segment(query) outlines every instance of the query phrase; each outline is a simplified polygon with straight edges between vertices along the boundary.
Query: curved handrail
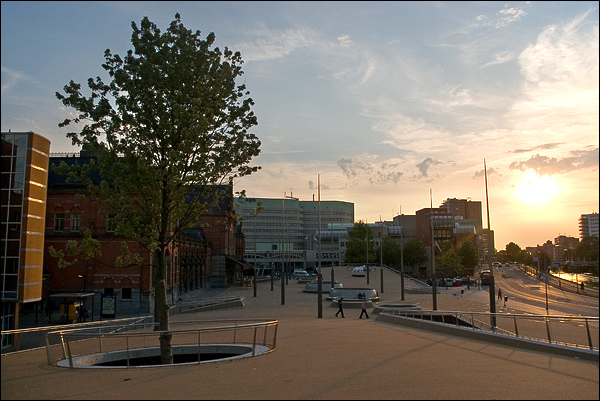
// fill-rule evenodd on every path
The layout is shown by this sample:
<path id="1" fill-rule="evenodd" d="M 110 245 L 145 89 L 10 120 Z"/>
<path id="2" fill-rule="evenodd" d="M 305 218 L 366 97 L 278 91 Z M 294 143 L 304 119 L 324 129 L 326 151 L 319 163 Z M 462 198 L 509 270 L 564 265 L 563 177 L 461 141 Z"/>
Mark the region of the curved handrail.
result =
<path id="1" fill-rule="evenodd" d="M 110 351 L 127 351 L 128 356 L 130 350 L 144 348 L 156 348 L 160 342 L 159 338 L 165 334 L 171 335 L 173 345 L 190 345 L 199 346 L 209 343 L 212 338 L 222 344 L 225 335 L 218 334 L 217 339 L 210 337 L 212 333 L 229 333 L 233 334 L 232 344 L 244 342 L 244 335 L 252 335 L 251 339 L 246 338 L 246 344 L 252 344 L 252 356 L 256 355 L 256 346 L 265 346 L 271 353 L 276 347 L 278 321 L 271 319 L 224 319 L 222 320 L 198 320 L 171 322 L 172 329 L 167 331 L 155 330 L 157 323 L 125 325 L 118 325 L 90 328 L 73 328 L 51 331 L 46 334 L 46 340 L 47 360 L 49 365 L 68 359 L 70 367 L 73 367 L 73 357 Z M 261 339 L 257 338 L 259 328 L 265 331 Z M 268 338 L 269 328 L 275 328 Z M 126 362 L 129 367 L 129 355 Z M 190 325 L 194 327 L 180 327 Z"/>

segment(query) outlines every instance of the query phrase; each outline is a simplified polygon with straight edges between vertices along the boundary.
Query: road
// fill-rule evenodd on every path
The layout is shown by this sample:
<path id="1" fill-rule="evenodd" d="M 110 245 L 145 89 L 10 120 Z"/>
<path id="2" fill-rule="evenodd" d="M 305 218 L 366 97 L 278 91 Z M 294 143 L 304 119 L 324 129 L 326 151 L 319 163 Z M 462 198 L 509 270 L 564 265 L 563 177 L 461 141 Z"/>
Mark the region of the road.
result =
<path id="1" fill-rule="evenodd" d="M 494 274 L 496 291 L 501 287 L 503 295 L 507 295 L 509 300 L 507 306 L 525 311 L 529 313 L 546 314 L 546 287 L 545 283 L 535 279 L 516 267 L 495 268 Z M 568 292 L 552 286 L 548 286 L 548 313 L 552 315 L 564 315 L 599 316 L 599 298 Z M 498 308 L 497 312 L 502 312 L 502 308 Z M 489 301 L 489 293 L 485 291 L 487 296 Z M 486 285 L 481 289 L 487 289 Z M 497 304 L 503 306 L 503 302 Z"/>

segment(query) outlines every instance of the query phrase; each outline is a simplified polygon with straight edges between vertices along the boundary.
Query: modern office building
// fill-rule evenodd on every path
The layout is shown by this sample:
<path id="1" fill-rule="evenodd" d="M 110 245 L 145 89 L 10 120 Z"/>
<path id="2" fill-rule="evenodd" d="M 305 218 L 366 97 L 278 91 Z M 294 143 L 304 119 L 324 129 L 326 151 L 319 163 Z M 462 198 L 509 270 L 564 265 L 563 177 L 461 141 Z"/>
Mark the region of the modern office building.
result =
<path id="1" fill-rule="evenodd" d="M 1 176 L 1 241 L 2 263 L 2 330 L 19 329 L 19 309 L 22 304 L 40 301 L 42 296 L 44 241 L 48 171 L 50 144 L 49 140 L 34 132 L 1 132 L 2 167 Z M 11 336 L 2 336 L 2 348 L 12 344 Z"/>
<path id="2" fill-rule="evenodd" d="M 588 236 L 600 236 L 599 221 L 599 213 L 593 213 L 591 214 L 582 214 L 579 220 L 579 230 L 580 238 L 582 239 Z"/>
<path id="3" fill-rule="evenodd" d="M 341 264 L 344 256 L 340 249 L 346 234 L 346 225 L 354 225 L 354 203 L 340 201 L 320 201 L 304 201 L 291 197 L 283 198 L 236 198 L 235 203 L 236 213 L 242 217 L 242 231 L 245 236 L 245 260 L 256 267 L 274 266 L 277 271 L 283 263 L 288 267 L 314 267 L 318 261 L 318 236 L 321 235 L 321 260 L 324 265 Z"/>

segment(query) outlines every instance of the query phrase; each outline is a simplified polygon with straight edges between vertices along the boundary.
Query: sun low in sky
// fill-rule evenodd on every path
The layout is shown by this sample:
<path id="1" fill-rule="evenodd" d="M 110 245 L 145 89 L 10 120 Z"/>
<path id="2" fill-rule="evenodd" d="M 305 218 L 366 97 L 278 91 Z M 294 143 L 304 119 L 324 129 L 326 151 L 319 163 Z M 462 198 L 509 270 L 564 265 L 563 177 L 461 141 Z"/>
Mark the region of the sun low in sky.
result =
<path id="1" fill-rule="evenodd" d="M 123 57 L 131 47 L 131 21 L 140 22 L 145 15 L 164 32 L 177 12 L 187 29 L 216 34 L 215 46 L 241 52 L 244 61 L 242 78 L 254 102 L 258 125 L 251 130 L 262 141 L 262 152 L 254 161 L 262 170 L 233 184 L 253 197 L 280 198 L 286 193 L 307 201 L 317 194 L 317 178 L 320 174 L 321 199 L 354 202 L 356 220 L 391 220 L 400 210 L 407 215 L 430 205 L 430 188 L 435 206 L 452 197 L 482 201 L 486 226 L 483 159 L 487 161 L 491 227 L 495 232 L 497 250 L 514 241 L 522 247 L 539 245 L 560 235 L 579 236 L 578 217 L 599 210 L 599 2 L 93 2 L 1 2 L 2 70 L 1 131 L 35 131 L 51 140 L 51 152 L 77 152 L 58 123 L 73 114 L 53 95 L 72 80 L 84 85 L 90 77 L 101 76 L 107 81 L 102 65 L 106 48 Z"/>
<path id="2" fill-rule="evenodd" d="M 521 201 L 530 204 L 542 204 L 553 201 L 552 200 L 557 191 L 556 186 L 550 176 L 541 176 L 541 177 L 534 173 L 527 173 L 525 176 L 521 184 L 516 189 Z"/>

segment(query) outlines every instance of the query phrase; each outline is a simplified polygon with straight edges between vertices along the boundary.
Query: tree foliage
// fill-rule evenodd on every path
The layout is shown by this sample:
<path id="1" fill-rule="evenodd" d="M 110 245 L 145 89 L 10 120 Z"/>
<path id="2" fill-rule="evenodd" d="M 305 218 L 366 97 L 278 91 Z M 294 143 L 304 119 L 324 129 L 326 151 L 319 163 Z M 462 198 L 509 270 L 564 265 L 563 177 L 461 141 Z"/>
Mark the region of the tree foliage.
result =
<path id="1" fill-rule="evenodd" d="M 575 251 L 575 256 L 578 261 L 598 261 L 599 257 L 599 238 L 596 236 L 585 236 L 582 240 L 578 245 Z"/>
<path id="2" fill-rule="evenodd" d="M 375 252 L 377 255 L 377 260 L 379 263 L 382 256 L 383 258 L 383 263 L 389 266 L 401 264 L 401 245 L 389 237 L 385 237 L 381 245 L 383 248 L 381 253 L 381 248 L 376 249 Z"/>
<path id="3" fill-rule="evenodd" d="M 461 275 L 464 266 L 461 263 L 461 259 L 450 241 L 438 241 L 437 244 L 439 248 L 435 250 L 436 266 L 436 272 L 446 277 Z"/>
<path id="4" fill-rule="evenodd" d="M 60 122 L 59 127 L 75 124 L 80 130 L 66 134 L 74 143 L 94 152 L 96 160 L 92 165 L 71 169 L 71 177 L 86 183 L 96 200 L 106 204 L 107 212 L 115 214 L 115 233 L 133 239 L 152 252 L 155 271 L 155 307 L 160 330 L 166 333 L 160 337 L 162 363 L 172 363 L 169 329 L 169 308 L 167 302 L 165 252 L 179 233 L 195 224 L 200 216 L 223 195 L 215 189 L 233 178 L 251 174 L 261 167 L 248 165 L 260 151 L 260 140 L 248 130 L 258 123 L 251 108 L 254 104 L 245 85 L 235 82 L 243 74 L 241 54 L 225 47 L 223 51 L 213 45 L 216 36 L 212 32 L 203 41 L 199 31 L 193 32 L 185 28 L 178 13 L 164 34 L 145 16 L 139 27 L 132 21 L 132 50 L 123 58 L 107 49 L 103 66 L 111 80 L 107 84 L 99 77 L 88 79 L 89 97 L 82 94 L 80 84 L 72 81 L 64 87 L 65 94 L 55 93 L 65 106 L 78 110 L 77 117 Z M 91 170 L 97 170 L 99 180 L 91 179 Z"/>
<path id="5" fill-rule="evenodd" d="M 360 220 L 355 223 L 353 229 L 349 235 L 344 262 L 347 263 L 367 263 L 367 242 L 369 247 L 368 252 L 368 259 L 372 262 L 376 260 L 374 244 L 374 238 L 372 230 L 367 224 Z"/>
<path id="6" fill-rule="evenodd" d="M 101 246 L 99 242 L 92 237 L 92 233 L 90 229 L 87 229 L 84 234 L 82 241 L 80 242 L 73 240 L 66 241 L 65 249 L 56 250 L 53 246 L 48 247 L 49 255 L 58 259 L 58 268 L 65 268 L 78 263 L 79 261 L 74 257 L 78 256 L 85 260 L 93 259 L 101 255 Z"/>
<path id="7" fill-rule="evenodd" d="M 468 269 L 475 268 L 479 264 L 479 260 L 477 250 L 471 241 L 466 239 L 462 241 L 462 242 L 458 251 L 458 255 L 460 256 L 460 260 L 463 267 Z"/>
<path id="8" fill-rule="evenodd" d="M 415 239 L 410 239 L 404 244 L 403 253 L 403 257 L 404 263 L 408 266 L 416 266 L 421 265 L 427 262 L 428 258 L 427 254 L 427 250 L 422 243 Z"/>

